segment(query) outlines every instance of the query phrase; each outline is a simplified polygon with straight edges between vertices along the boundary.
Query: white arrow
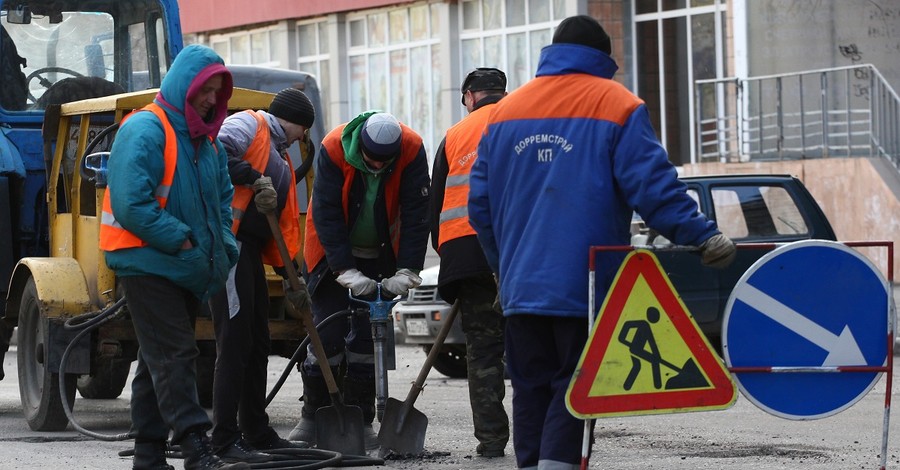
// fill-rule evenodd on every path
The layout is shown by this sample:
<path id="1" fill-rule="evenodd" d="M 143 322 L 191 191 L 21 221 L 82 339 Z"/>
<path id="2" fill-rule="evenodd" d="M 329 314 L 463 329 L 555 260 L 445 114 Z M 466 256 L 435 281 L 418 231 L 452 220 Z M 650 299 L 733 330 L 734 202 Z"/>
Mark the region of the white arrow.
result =
<path id="1" fill-rule="evenodd" d="M 830 331 L 747 283 L 743 283 L 736 290 L 736 298 L 778 323 L 825 350 L 829 353 L 822 366 L 866 365 L 866 361 L 849 327 L 845 325 L 840 335 L 836 335 Z"/>

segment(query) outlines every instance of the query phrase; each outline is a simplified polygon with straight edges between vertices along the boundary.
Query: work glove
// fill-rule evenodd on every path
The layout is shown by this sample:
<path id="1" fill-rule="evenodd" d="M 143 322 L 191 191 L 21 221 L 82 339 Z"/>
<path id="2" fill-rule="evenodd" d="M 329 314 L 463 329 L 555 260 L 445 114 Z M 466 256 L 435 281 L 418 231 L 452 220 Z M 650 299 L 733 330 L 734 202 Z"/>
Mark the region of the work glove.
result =
<path id="1" fill-rule="evenodd" d="M 703 265 L 719 269 L 724 268 L 732 263 L 736 255 L 736 248 L 733 241 L 723 234 L 719 233 L 709 238 L 699 246 L 701 257 L 701 261 Z"/>
<path id="2" fill-rule="evenodd" d="M 348 269 L 337 276 L 336 281 L 342 286 L 351 290 L 352 295 L 356 297 L 360 297 L 369 295 L 375 292 L 377 285 L 374 280 L 366 276 L 356 269 Z"/>
<path id="3" fill-rule="evenodd" d="M 422 283 L 422 278 L 410 270 L 405 268 L 404 268 L 397 271 L 394 276 L 391 277 L 382 281 L 382 285 L 383 289 L 394 295 L 404 296 L 408 294 L 409 289 L 417 287 Z"/>
<path id="4" fill-rule="evenodd" d="M 288 280 L 284 280 L 283 284 L 285 297 L 288 301 L 298 313 L 308 309 L 311 301 L 305 280 L 301 278 L 299 278 L 300 287 L 296 290 L 292 289 Z"/>
<path id="5" fill-rule="evenodd" d="M 262 176 L 253 183 L 252 188 L 255 193 L 254 201 L 259 212 L 265 214 L 273 212 L 277 209 L 277 194 L 275 190 L 270 177 Z"/>

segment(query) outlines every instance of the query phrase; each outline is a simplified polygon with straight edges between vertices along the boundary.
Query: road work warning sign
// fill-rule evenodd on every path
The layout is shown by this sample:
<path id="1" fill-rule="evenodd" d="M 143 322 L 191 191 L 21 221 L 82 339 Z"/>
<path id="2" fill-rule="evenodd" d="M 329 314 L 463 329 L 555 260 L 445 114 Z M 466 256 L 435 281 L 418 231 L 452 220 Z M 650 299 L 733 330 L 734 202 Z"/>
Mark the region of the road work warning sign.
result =
<path id="1" fill-rule="evenodd" d="M 567 392 L 567 407 L 574 416 L 584 419 L 611 416 L 653 414 L 722 409 L 730 407 L 736 401 L 736 389 L 729 374 L 688 312 L 653 253 L 647 250 L 635 250 L 626 257 L 602 306 Z"/>

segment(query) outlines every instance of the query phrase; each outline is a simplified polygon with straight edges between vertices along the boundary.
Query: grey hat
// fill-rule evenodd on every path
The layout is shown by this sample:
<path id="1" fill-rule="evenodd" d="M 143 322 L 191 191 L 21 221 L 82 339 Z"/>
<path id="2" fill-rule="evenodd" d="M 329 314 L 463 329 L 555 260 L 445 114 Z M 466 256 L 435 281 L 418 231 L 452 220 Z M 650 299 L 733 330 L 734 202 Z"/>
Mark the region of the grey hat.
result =
<path id="1" fill-rule="evenodd" d="M 277 93 L 268 109 L 269 114 L 285 120 L 289 122 L 310 128 L 315 120 L 315 110 L 309 98 L 300 90 L 293 88 L 286 88 Z"/>
<path id="2" fill-rule="evenodd" d="M 361 129 L 361 144 L 367 156 L 375 161 L 385 162 L 394 158 L 400 153 L 401 135 L 401 128 L 398 120 L 392 115 L 388 113 L 376 113 L 367 118 Z"/>

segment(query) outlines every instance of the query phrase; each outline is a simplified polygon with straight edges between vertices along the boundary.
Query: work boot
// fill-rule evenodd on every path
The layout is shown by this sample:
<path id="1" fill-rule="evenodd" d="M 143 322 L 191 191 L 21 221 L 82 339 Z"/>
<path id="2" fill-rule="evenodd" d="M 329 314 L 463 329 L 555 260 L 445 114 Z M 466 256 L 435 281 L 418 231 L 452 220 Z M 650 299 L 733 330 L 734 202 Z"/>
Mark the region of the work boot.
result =
<path id="1" fill-rule="evenodd" d="M 479 443 L 476 448 L 476 454 L 482 457 L 487 458 L 496 458 L 505 456 L 505 449 L 501 448 L 486 448 L 483 443 Z"/>
<path id="2" fill-rule="evenodd" d="M 252 442 L 251 446 L 260 451 L 271 453 L 270 451 L 274 451 L 286 449 L 302 449 L 311 447 L 306 441 L 293 441 L 282 438 L 273 432 L 269 437 L 261 440 Z"/>
<path id="3" fill-rule="evenodd" d="M 149 441 L 136 439 L 134 447 L 133 470 L 174 470 L 173 466 L 167 464 L 166 459 L 166 452 L 167 446 L 165 441 Z"/>
<path id="4" fill-rule="evenodd" d="M 379 448 L 380 444 L 372 424 L 375 418 L 376 413 L 375 404 L 376 394 L 374 377 L 368 378 L 348 377 L 344 379 L 343 395 L 345 404 L 349 406 L 356 406 L 360 408 L 362 412 L 364 425 L 363 429 L 365 445 L 366 450 L 374 450 Z"/>
<path id="5" fill-rule="evenodd" d="M 241 462 L 235 463 L 226 463 L 214 454 L 208 438 L 205 432 L 201 431 L 195 431 L 187 434 L 180 442 L 182 453 L 184 457 L 184 466 L 185 470 L 251 470 L 249 464 Z"/>
<path id="6" fill-rule="evenodd" d="M 304 441 L 311 447 L 315 447 L 317 443 L 316 436 L 316 424 L 314 415 L 312 416 L 307 416 L 305 412 L 301 411 L 301 418 L 297 425 L 290 431 L 288 438 L 291 441 Z"/>
<path id="7" fill-rule="evenodd" d="M 273 460 L 274 456 L 259 451 L 252 447 L 241 438 L 240 438 L 216 452 L 218 457 L 226 462 L 235 462 L 258 463 L 267 462 Z"/>
<path id="8" fill-rule="evenodd" d="M 378 439 L 378 436 L 374 429 L 373 425 L 371 423 L 367 424 L 364 424 L 363 428 L 364 446 L 367 451 L 376 450 L 380 448 L 380 443 Z"/>
<path id="9" fill-rule="evenodd" d="M 309 446 L 314 447 L 317 443 L 315 417 L 317 409 L 330 405 L 330 395 L 323 376 L 311 376 L 301 370 L 301 374 L 304 390 L 303 400 L 304 404 L 301 410 L 301 419 L 289 434 L 288 439 L 291 441 L 305 441 Z"/>

